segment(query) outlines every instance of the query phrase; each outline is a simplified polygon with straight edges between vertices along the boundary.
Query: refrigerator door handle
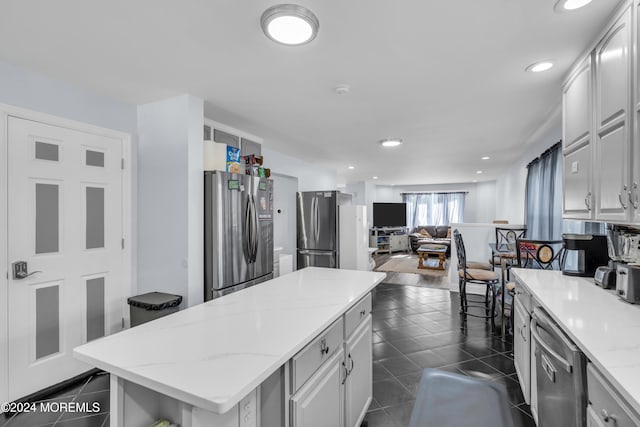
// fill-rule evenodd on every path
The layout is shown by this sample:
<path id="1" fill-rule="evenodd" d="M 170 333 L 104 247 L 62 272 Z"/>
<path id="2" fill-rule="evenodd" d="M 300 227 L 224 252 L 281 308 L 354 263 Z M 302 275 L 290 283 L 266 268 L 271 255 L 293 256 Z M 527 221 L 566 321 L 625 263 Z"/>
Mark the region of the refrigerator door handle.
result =
<path id="1" fill-rule="evenodd" d="M 244 236 L 243 243 L 243 251 L 247 264 L 251 263 L 251 259 L 252 257 L 250 243 L 251 245 L 251 230 L 250 209 L 251 211 L 250 195 L 247 195 L 246 207 L 244 216 L 243 225 L 243 232 Z"/>
<path id="2" fill-rule="evenodd" d="M 259 231 L 258 226 L 258 217 L 255 203 L 255 199 L 252 194 L 251 198 L 252 210 L 251 208 L 252 216 L 252 241 L 253 239 L 252 246 L 252 257 L 251 262 L 255 262 L 257 258 L 258 245 L 259 241 L 258 236 Z"/>
<path id="3" fill-rule="evenodd" d="M 319 227 L 320 229 L 319 219 L 320 215 L 319 214 L 319 208 L 318 197 L 314 198 L 315 202 L 314 218 L 315 222 L 314 227 L 314 236 L 316 244 L 317 246 L 319 239 Z"/>
<path id="4" fill-rule="evenodd" d="M 334 255 L 334 251 L 328 251 L 314 250 L 310 250 L 298 249 L 298 251 L 297 252 L 303 255 L 313 255 L 328 256 L 332 256 Z"/>

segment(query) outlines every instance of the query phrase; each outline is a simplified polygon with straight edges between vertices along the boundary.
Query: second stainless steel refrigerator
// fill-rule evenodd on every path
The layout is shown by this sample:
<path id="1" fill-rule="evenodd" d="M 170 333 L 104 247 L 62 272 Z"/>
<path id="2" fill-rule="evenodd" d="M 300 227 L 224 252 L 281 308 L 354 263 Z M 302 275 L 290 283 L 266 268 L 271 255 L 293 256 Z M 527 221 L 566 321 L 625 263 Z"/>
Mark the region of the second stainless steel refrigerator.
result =
<path id="1" fill-rule="evenodd" d="M 351 196 L 337 191 L 311 191 L 311 192 L 297 192 L 297 268 L 300 269 L 309 266 L 339 268 L 339 206 L 351 204 Z"/>
<path id="2" fill-rule="evenodd" d="M 236 291 L 272 278 L 273 274 L 273 181 L 263 178 L 217 171 L 205 173 L 204 183 L 205 191 L 205 301 Z"/>

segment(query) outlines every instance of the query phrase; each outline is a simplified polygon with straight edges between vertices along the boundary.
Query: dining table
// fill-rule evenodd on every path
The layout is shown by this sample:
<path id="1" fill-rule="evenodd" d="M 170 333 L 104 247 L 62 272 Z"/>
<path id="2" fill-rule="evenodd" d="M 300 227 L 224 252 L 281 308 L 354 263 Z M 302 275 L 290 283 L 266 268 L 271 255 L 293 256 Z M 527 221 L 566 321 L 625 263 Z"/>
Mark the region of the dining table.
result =
<path id="1" fill-rule="evenodd" d="M 492 253 L 491 261 L 498 257 L 500 261 L 501 273 L 501 330 L 503 338 L 506 334 L 505 315 L 505 305 L 506 277 L 507 267 L 512 265 L 517 258 L 517 253 L 514 246 L 512 249 L 509 245 L 501 245 L 499 246 L 495 243 L 488 243 Z"/>

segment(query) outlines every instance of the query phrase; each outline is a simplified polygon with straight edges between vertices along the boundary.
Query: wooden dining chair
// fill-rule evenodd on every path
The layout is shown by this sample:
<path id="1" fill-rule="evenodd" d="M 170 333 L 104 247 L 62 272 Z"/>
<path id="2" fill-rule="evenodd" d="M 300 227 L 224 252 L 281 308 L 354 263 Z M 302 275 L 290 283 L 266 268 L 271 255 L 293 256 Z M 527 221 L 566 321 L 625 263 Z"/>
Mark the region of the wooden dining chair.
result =
<path id="1" fill-rule="evenodd" d="M 464 316 L 470 316 L 490 319 L 492 329 L 495 329 L 495 318 L 496 312 L 495 308 L 496 298 L 496 286 L 499 282 L 499 274 L 494 271 L 484 269 L 470 268 L 467 262 L 465 246 L 462 236 L 457 229 L 453 232 L 456 248 L 456 252 L 458 259 L 458 270 L 460 301 L 460 313 Z M 467 297 L 467 284 L 480 284 L 485 287 L 484 302 L 470 302 Z M 484 315 L 469 311 L 469 308 L 484 308 Z"/>

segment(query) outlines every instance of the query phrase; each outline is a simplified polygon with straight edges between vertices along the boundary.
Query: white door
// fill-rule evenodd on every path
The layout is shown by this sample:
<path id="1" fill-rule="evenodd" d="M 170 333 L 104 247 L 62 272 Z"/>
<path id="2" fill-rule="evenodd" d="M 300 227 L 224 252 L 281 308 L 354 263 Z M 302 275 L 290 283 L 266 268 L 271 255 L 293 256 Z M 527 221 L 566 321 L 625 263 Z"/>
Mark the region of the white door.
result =
<path id="1" fill-rule="evenodd" d="M 124 259 L 122 247 L 123 225 L 122 200 L 122 140 L 78 131 L 9 116 L 7 124 L 8 148 L 8 264 L 25 261 L 27 277 L 18 278 L 10 266 L 8 285 L 8 331 L 9 399 L 16 399 L 84 372 L 92 367 L 73 359 L 73 347 L 121 329 L 125 281 L 123 275 Z"/>
<path id="2" fill-rule="evenodd" d="M 274 237 L 274 246 L 283 248 L 281 253 L 292 255 L 293 263 L 292 269 L 296 271 L 296 193 L 298 190 L 298 178 L 277 174 L 272 175 L 273 183 L 273 207 L 274 223 L 273 227 Z"/>
<path id="3" fill-rule="evenodd" d="M 340 349 L 329 359 L 321 367 L 312 377 L 291 399 L 291 427 L 343 427 L 344 419 L 343 412 L 344 408 L 342 363 L 344 352 Z"/>
<path id="4" fill-rule="evenodd" d="M 372 325 L 371 316 L 367 317 L 346 342 L 346 350 L 345 363 L 348 370 L 348 374 L 345 386 L 345 427 L 358 427 L 364 418 L 372 399 Z"/>

